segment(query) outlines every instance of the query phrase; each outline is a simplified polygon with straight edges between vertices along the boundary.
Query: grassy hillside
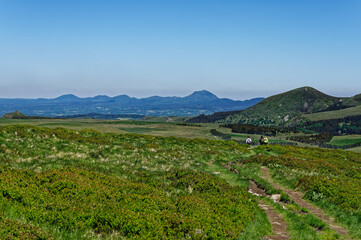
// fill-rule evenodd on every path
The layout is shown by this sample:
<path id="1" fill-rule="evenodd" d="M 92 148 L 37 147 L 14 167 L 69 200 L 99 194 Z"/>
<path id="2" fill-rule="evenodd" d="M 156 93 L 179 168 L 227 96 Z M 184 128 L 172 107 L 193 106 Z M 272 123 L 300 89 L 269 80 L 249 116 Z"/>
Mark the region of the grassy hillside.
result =
<path id="1" fill-rule="evenodd" d="M 149 238 L 162 239 L 196 238 L 236 239 L 261 211 L 251 195 L 242 188 L 230 185 L 220 178 L 205 173 L 210 162 L 222 164 L 237 159 L 240 155 L 249 153 L 248 149 L 233 142 L 213 141 L 198 139 L 164 138 L 151 136 L 128 134 L 109 134 L 91 130 L 77 131 L 59 128 L 54 129 L 32 126 L 17 125 L 0 127 L 0 217 L 6 221 L 7 231 L 0 233 L 0 238 L 13 237 L 25 230 L 30 232 L 30 239 L 45 239 L 53 237 L 57 239 L 93 239 L 99 236 L 104 239 L 125 237 L 129 239 Z"/>
<path id="2" fill-rule="evenodd" d="M 318 91 L 310 87 L 303 87 L 288 92 L 272 96 L 249 108 L 237 114 L 229 116 L 225 119 L 218 122 L 225 122 L 238 123 L 262 125 L 271 125 L 275 126 L 279 125 L 283 125 L 293 118 L 301 113 L 312 113 L 321 111 L 332 105 L 340 99 L 332 97 Z"/>
<path id="3" fill-rule="evenodd" d="M 122 120 L 108 120 L 86 119 L 0 119 L 0 125 L 25 124 L 35 125 L 37 126 L 54 128 L 63 127 L 76 130 L 87 129 L 93 129 L 104 132 L 113 133 L 138 133 L 149 134 L 157 136 L 176 136 L 190 138 L 200 138 L 215 139 L 210 132 L 211 129 L 219 126 L 215 124 L 207 124 L 203 125 L 195 124 L 188 124 L 173 122 L 168 122 L 160 121 L 162 122 L 144 121 Z"/>
<path id="4" fill-rule="evenodd" d="M 349 106 L 354 106 L 361 105 L 361 94 L 358 94 L 350 98 L 345 99 L 344 105 Z"/>
<path id="5" fill-rule="evenodd" d="M 357 106 L 344 109 L 332 111 L 328 111 L 310 114 L 303 114 L 302 117 L 310 121 L 318 121 L 323 120 L 336 119 L 343 118 L 349 116 L 354 116 L 361 115 L 361 105 Z"/>
<path id="6" fill-rule="evenodd" d="M 46 170 L 61 167 L 78 167 L 87 166 L 87 169 L 100 171 L 104 173 L 123 173 L 122 169 L 135 172 L 145 169 L 155 171 L 168 170 L 174 168 L 190 167 L 199 170 L 204 169 L 205 164 L 210 161 L 222 161 L 227 162 L 236 159 L 241 154 L 248 153 L 249 149 L 239 145 L 235 142 L 213 141 L 202 139 L 187 139 L 171 137 L 165 138 L 147 135 L 103 133 L 95 130 L 85 129 L 78 131 L 61 128 L 52 129 L 26 125 L 1 126 L 1 151 L 0 155 L 4 161 L 18 168 L 27 168 Z"/>

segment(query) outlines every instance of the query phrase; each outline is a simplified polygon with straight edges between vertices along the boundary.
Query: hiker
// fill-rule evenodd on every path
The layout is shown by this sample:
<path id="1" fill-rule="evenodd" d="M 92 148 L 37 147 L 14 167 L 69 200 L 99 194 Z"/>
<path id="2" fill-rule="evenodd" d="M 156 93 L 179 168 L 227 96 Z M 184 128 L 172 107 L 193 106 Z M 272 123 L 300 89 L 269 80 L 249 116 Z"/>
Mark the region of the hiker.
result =
<path id="1" fill-rule="evenodd" d="M 248 138 L 246 140 L 246 144 L 251 145 L 252 141 L 252 140 L 248 135 Z"/>
<path id="2" fill-rule="evenodd" d="M 266 135 L 264 138 L 264 144 L 268 144 L 268 139 Z"/>
<path id="3" fill-rule="evenodd" d="M 263 145 L 264 143 L 264 139 L 262 135 L 259 141 L 260 145 Z"/>

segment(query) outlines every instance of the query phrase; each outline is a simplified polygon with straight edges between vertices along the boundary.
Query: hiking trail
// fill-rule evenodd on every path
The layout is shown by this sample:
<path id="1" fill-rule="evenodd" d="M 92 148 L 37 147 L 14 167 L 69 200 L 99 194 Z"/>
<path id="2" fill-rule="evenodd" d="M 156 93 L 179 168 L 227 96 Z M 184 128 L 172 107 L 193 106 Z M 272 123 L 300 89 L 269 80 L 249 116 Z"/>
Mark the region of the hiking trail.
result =
<path id="1" fill-rule="evenodd" d="M 268 204 L 260 200 L 257 200 L 259 207 L 260 207 L 264 210 L 267 215 L 268 219 L 272 226 L 272 230 L 274 234 L 270 236 L 266 236 L 262 239 L 267 240 L 285 240 L 289 239 L 286 222 L 284 221 L 281 214 L 276 213 L 274 209 Z M 259 187 L 253 180 L 250 180 L 250 185 L 248 188 L 248 192 L 256 196 L 267 196 L 267 195 L 264 190 Z"/>
<path id="2" fill-rule="evenodd" d="M 329 225 L 330 228 L 336 231 L 339 235 L 343 235 L 346 239 L 352 239 L 348 234 L 347 230 L 336 223 L 334 218 L 329 216 L 325 214 L 323 210 L 318 207 L 314 205 L 313 205 L 302 198 L 303 197 L 303 193 L 285 188 L 274 182 L 269 172 L 268 168 L 267 168 L 263 166 L 261 167 L 262 177 L 263 178 L 269 182 L 275 189 L 279 189 L 288 194 L 291 199 L 301 207 L 308 209 L 310 213 L 316 216 L 322 220 Z"/>
<path id="3" fill-rule="evenodd" d="M 272 226 L 272 229 L 273 235 L 269 236 L 266 236 L 262 239 L 267 240 L 288 240 L 289 238 L 286 222 L 283 220 L 282 215 L 277 213 L 271 206 L 263 201 L 259 200 L 257 200 L 259 207 L 263 209 L 267 215 L 268 219 Z M 267 195 L 264 190 L 259 187 L 254 180 L 250 180 L 250 184 L 247 190 L 253 195 L 258 196 L 267 196 Z M 230 171 L 236 174 L 240 174 L 239 173 L 236 169 L 232 168 L 233 164 L 239 162 L 237 161 L 232 161 L 228 163 L 223 166 L 228 169 Z"/>
<path id="4" fill-rule="evenodd" d="M 303 193 L 293 190 L 288 189 L 280 185 L 273 180 L 267 167 L 263 166 L 262 165 L 261 170 L 262 178 L 271 184 L 273 188 L 281 190 L 285 193 L 297 204 L 301 207 L 307 209 L 310 213 L 314 215 L 329 225 L 329 228 L 337 232 L 345 240 L 351 240 L 352 238 L 348 233 L 346 229 L 336 223 L 334 218 L 327 215 L 319 207 L 315 206 L 303 199 Z M 257 199 L 259 207 L 264 210 L 272 226 L 272 230 L 275 235 L 270 236 L 266 236 L 262 239 L 267 240 L 285 240 L 290 238 L 287 229 L 287 223 L 283 220 L 282 215 L 277 213 L 270 205 L 263 201 Z M 263 189 L 259 187 L 253 179 L 249 180 L 250 184 L 247 191 L 253 195 L 258 196 L 266 196 L 285 207 L 279 200 L 279 194 L 272 195 L 268 195 Z M 232 161 L 224 165 L 228 170 L 236 174 L 240 173 L 231 166 L 239 161 Z"/>

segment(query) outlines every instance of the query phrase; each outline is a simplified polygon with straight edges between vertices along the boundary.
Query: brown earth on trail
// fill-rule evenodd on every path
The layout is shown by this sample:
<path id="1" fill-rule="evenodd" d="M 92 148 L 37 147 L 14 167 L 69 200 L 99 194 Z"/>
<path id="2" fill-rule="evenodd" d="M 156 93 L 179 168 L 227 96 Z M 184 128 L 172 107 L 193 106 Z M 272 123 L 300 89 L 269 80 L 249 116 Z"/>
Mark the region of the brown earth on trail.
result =
<path id="1" fill-rule="evenodd" d="M 262 239 L 267 240 L 288 240 L 289 238 L 287 230 L 287 225 L 280 214 L 276 213 L 272 207 L 261 201 L 258 201 L 258 205 L 264 210 L 267 215 L 268 219 L 272 226 L 272 228 L 274 235 L 270 236 L 266 236 Z M 247 190 L 249 192 L 254 195 L 259 196 L 267 196 L 266 192 L 261 188 L 258 186 L 254 180 L 249 180 L 250 184 Z M 232 161 L 224 165 L 228 170 L 237 174 L 239 174 L 239 173 L 236 169 L 232 168 L 232 165 L 238 161 Z"/>
<path id="2" fill-rule="evenodd" d="M 254 195 L 261 196 L 265 196 L 267 195 L 265 191 L 257 185 L 255 181 L 254 180 L 250 180 L 250 185 L 247 190 L 249 190 L 247 191 Z"/>
<path id="3" fill-rule="evenodd" d="M 275 235 L 269 236 L 267 236 L 262 239 L 266 240 L 285 240 L 289 239 L 286 222 L 282 219 L 281 215 L 275 212 L 273 208 L 267 204 L 261 201 L 258 201 L 258 205 L 265 211 L 268 217 L 270 223 L 271 223 L 274 234 Z M 258 196 L 267 196 L 267 195 L 264 190 L 259 187 L 253 180 L 250 180 L 250 185 L 247 190 L 252 194 Z"/>
<path id="4" fill-rule="evenodd" d="M 239 161 L 232 161 L 223 166 L 226 168 L 230 171 L 235 172 L 233 173 L 239 174 L 239 173 L 236 169 L 232 168 L 232 165 L 237 162 Z"/>
<path id="5" fill-rule="evenodd" d="M 291 199 L 300 206 L 309 210 L 310 212 L 311 213 L 319 218 L 329 225 L 330 228 L 334 230 L 339 234 L 345 236 L 348 240 L 352 238 L 348 236 L 348 234 L 347 230 L 342 227 L 337 225 L 332 217 L 326 215 L 320 208 L 309 203 L 305 200 L 301 197 L 303 197 L 303 193 L 292 190 L 287 189 L 274 182 L 270 174 L 268 169 L 265 167 L 261 167 L 262 174 L 263 176 L 262 177 L 272 184 L 274 188 L 279 189 L 288 194 Z"/>
<path id="6" fill-rule="evenodd" d="M 288 240 L 289 238 L 287 230 L 287 225 L 283 219 L 282 218 L 280 214 L 276 213 L 272 207 L 268 205 L 261 202 L 258 202 L 259 206 L 265 211 L 272 226 L 273 231 L 275 235 L 269 236 L 267 236 L 262 239 L 267 240 Z"/>

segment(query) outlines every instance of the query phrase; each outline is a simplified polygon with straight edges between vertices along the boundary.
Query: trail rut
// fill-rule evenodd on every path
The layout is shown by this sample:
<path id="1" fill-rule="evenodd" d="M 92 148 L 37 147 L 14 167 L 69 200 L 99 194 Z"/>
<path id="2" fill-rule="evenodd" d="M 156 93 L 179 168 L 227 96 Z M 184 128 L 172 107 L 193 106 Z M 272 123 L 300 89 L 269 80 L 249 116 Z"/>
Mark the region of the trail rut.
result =
<path id="1" fill-rule="evenodd" d="M 352 239 L 348 234 L 347 230 L 336 223 L 335 224 L 334 218 L 331 217 L 325 214 L 320 208 L 309 203 L 305 200 L 301 197 L 303 197 L 303 193 L 292 190 L 287 189 L 274 182 L 270 174 L 268 169 L 265 167 L 261 167 L 262 175 L 263 178 L 273 185 L 274 188 L 282 190 L 284 192 L 289 195 L 292 200 L 300 206 L 309 210 L 310 212 L 311 213 L 319 218 L 329 225 L 331 229 L 335 230 L 337 233 L 346 237 L 346 239 Z"/>
<path id="2" fill-rule="evenodd" d="M 281 215 L 275 212 L 275 210 L 270 206 L 264 202 L 257 200 L 259 206 L 264 210 L 267 215 L 268 219 L 272 226 L 272 229 L 274 234 L 270 236 L 266 236 L 262 239 L 267 240 L 288 240 L 289 236 L 287 230 L 287 225 L 285 221 L 283 220 Z M 258 186 L 253 180 L 250 180 L 250 185 L 247 190 L 252 194 L 258 196 L 267 196 L 267 195 L 264 190 L 259 187 Z M 223 166 L 228 169 L 230 171 L 236 174 L 240 174 L 239 173 L 236 169 L 232 168 L 232 165 L 238 161 L 232 161 L 228 163 Z"/>
<path id="3" fill-rule="evenodd" d="M 275 212 L 275 210 L 270 206 L 264 202 L 258 200 L 258 205 L 266 212 L 268 219 L 272 226 L 273 232 L 274 234 L 270 236 L 267 236 L 262 239 L 267 240 L 288 240 L 289 238 L 287 230 L 287 225 L 285 221 L 283 220 L 281 215 Z M 265 196 L 267 195 L 264 190 L 257 186 L 257 184 L 252 180 L 250 180 L 250 185 L 248 189 L 249 192 L 254 195 L 259 196 Z"/>

